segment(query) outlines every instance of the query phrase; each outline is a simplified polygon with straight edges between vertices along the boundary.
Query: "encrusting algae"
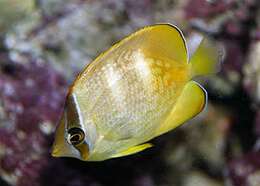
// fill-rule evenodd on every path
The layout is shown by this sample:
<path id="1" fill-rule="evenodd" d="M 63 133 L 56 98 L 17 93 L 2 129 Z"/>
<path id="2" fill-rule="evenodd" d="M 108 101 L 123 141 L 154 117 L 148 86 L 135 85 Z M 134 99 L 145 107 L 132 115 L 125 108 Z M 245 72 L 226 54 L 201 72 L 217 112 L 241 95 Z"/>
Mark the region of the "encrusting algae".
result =
<path id="1" fill-rule="evenodd" d="M 70 88 L 67 98 L 63 115 L 57 130 L 52 155 L 56 157 L 74 157 L 86 161 L 99 161 L 128 155 L 139 152 L 152 146 L 150 143 L 144 143 L 151 139 L 167 132 L 177 127 L 198 114 L 203 110 L 207 102 L 207 93 L 198 83 L 192 80 L 193 77 L 201 75 L 216 73 L 218 70 L 217 66 L 221 60 L 218 47 L 205 38 L 199 41 L 194 54 L 189 54 L 183 34 L 176 26 L 168 24 L 159 24 L 145 27 L 127 37 L 99 56 L 80 73 Z"/>

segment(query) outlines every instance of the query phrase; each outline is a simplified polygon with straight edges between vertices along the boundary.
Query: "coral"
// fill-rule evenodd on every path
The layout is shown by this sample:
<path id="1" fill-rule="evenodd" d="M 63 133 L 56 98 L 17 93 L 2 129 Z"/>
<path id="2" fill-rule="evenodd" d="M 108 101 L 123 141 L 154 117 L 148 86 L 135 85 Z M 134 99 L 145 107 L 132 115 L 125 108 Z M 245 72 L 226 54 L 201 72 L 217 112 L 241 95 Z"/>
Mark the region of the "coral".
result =
<path id="1" fill-rule="evenodd" d="M 228 176 L 232 179 L 232 184 L 238 186 L 251 186 L 258 185 L 255 183 L 251 183 L 260 178 L 255 178 L 258 173 L 259 175 L 260 167 L 260 161 L 259 156 L 260 158 L 260 152 L 250 152 L 242 157 L 234 159 L 235 160 L 230 161 L 228 166 L 229 166 Z"/>
<path id="2" fill-rule="evenodd" d="M 244 86 L 248 93 L 259 103 L 260 103 L 260 43 L 259 41 L 253 43 L 250 48 L 249 55 L 248 63 L 244 66 L 244 72 L 245 76 L 244 81 Z"/>
<path id="3" fill-rule="evenodd" d="M 1 149 L 0 156 L 1 168 L 0 172 L 8 182 L 18 185 L 38 185 L 37 180 L 39 176 L 38 172 L 47 164 L 47 159 L 49 151 L 49 142 L 50 134 L 55 130 L 55 122 L 57 122 L 63 105 L 64 100 L 66 83 L 61 75 L 60 75 L 48 65 L 39 61 L 30 61 L 25 64 L 11 64 L 1 65 L 2 72 L 0 74 L 0 97 L 2 101 L 1 113 L 2 113 L 1 121 L 6 120 L 1 122 L 0 135 L 0 143 Z"/>
<path id="4" fill-rule="evenodd" d="M 255 132 L 258 137 L 260 137 L 260 111 L 258 111 L 255 119 Z"/>
<path id="5" fill-rule="evenodd" d="M 5 0 L 1 0 L 0 3 L 0 29 L 1 33 L 0 35 L 11 29 L 13 25 L 21 20 L 21 18 L 25 18 L 26 17 L 32 12 L 33 8 L 34 5 L 33 0 L 25 0 L 22 2 L 18 0 L 11 0 L 13 1 Z"/>

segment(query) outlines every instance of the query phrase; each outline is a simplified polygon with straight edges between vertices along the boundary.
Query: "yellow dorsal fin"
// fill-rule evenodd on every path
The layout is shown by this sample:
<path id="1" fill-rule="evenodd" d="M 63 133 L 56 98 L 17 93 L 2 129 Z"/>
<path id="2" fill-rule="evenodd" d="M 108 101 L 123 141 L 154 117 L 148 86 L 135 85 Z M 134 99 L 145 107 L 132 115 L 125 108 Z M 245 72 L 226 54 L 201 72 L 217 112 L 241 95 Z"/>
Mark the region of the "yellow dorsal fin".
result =
<path id="1" fill-rule="evenodd" d="M 144 143 L 146 144 L 143 144 L 131 147 L 126 150 L 123 151 L 118 153 L 118 154 L 113 155 L 112 158 L 120 157 L 129 155 L 137 153 L 153 146 L 153 145 L 149 143 Z"/>
<path id="2" fill-rule="evenodd" d="M 186 41 L 183 35 L 181 30 L 176 26 L 169 24 L 158 24 L 156 25 L 148 26 L 143 29 L 145 32 L 142 37 L 146 36 L 150 39 L 147 39 L 145 49 L 147 53 L 151 53 L 153 57 L 158 57 L 160 60 L 160 57 L 168 58 L 169 59 L 179 63 L 188 63 L 188 55 Z"/>
<path id="3" fill-rule="evenodd" d="M 196 76 L 209 74 L 213 74 L 217 73 L 220 69 L 220 64 L 223 60 L 224 56 L 224 48 L 209 38 L 203 36 L 199 34 L 194 34 L 189 40 L 188 44 L 189 48 L 190 56 L 189 64 L 191 65 L 191 75 L 192 77 Z"/>
<path id="4" fill-rule="evenodd" d="M 181 30 L 177 26 L 164 23 L 166 24 L 158 24 L 145 27 L 131 34 L 120 41 L 111 47 L 106 51 L 100 54 L 95 60 L 85 67 L 85 68 L 77 77 L 70 89 L 70 91 L 74 91 L 77 86 L 81 85 L 80 81 L 82 81 L 87 77 L 86 73 L 90 76 L 94 69 L 98 68 L 100 64 L 106 63 L 109 56 L 114 55 L 118 52 L 126 51 L 136 49 L 140 49 L 144 50 L 148 54 L 152 54 L 152 57 L 163 57 L 181 63 L 188 63 L 188 54 L 187 49 L 186 42 Z"/>
<path id="5" fill-rule="evenodd" d="M 189 81 L 185 86 L 173 109 L 165 121 L 159 127 L 155 136 L 158 136 L 171 130 L 177 127 L 186 121 L 192 118 L 198 114 L 203 110 L 206 105 L 207 101 L 207 94 L 205 90 L 196 82 L 194 81 Z"/>

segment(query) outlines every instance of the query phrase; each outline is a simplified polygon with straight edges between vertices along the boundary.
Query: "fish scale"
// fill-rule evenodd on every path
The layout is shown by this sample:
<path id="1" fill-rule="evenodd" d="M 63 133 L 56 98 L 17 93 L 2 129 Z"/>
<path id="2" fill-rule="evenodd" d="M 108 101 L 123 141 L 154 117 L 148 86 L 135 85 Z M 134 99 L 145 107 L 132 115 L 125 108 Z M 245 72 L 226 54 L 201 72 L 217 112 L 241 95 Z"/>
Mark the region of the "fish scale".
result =
<path id="1" fill-rule="evenodd" d="M 91 79 L 86 79 L 86 86 L 87 95 L 99 95 L 94 97 L 86 97 L 81 91 L 80 95 L 83 95 L 86 100 L 91 100 L 91 101 L 86 112 L 94 114 L 98 119 L 95 124 L 99 129 L 98 131 L 108 139 L 112 140 L 124 139 L 136 136 L 142 136 L 144 135 L 141 129 L 154 130 L 157 128 L 158 118 L 167 113 L 173 106 L 174 99 L 170 99 L 176 90 L 172 89 L 170 85 L 163 82 L 164 75 L 168 71 L 164 68 L 163 61 L 145 56 L 140 49 L 137 50 L 133 50 L 125 51 L 121 54 L 117 54 L 118 57 L 114 57 L 114 60 L 109 59 L 100 66 L 101 71 L 95 70 L 92 77 L 96 77 L 94 82 L 100 87 L 103 87 L 102 90 L 98 89 L 96 85 L 92 85 Z M 141 68 L 146 68 L 147 72 L 140 69 Z M 109 82 L 112 75 L 113 82 Z M 168 63 L 168 70 L 171 67 Z M 157 72 L 159 68 L 160 73 Z"/>

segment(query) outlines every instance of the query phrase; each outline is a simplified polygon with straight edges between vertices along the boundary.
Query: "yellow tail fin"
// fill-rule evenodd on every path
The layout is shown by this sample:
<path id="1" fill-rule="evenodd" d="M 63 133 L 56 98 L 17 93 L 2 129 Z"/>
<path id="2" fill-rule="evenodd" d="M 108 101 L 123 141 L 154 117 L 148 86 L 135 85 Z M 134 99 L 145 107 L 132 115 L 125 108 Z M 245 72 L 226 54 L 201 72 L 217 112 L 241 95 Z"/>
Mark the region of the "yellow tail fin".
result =
<path id="1" fill-rule="evenodd" d="M 189 51 L 191 52 L 189 61 L 191 68 L 191 75 L 192 77 L 202 75 L 209 74 L 213 74 L 217 73 L 220 69 L 220 64 L 223 60 L 224 56 L 224 49 L 223 47 L 218 45 L 217 43 L 206 37 L 202 37 L 201 35 L 197 34 L 196 34 L 191 37 L 189 45 Z"/>

